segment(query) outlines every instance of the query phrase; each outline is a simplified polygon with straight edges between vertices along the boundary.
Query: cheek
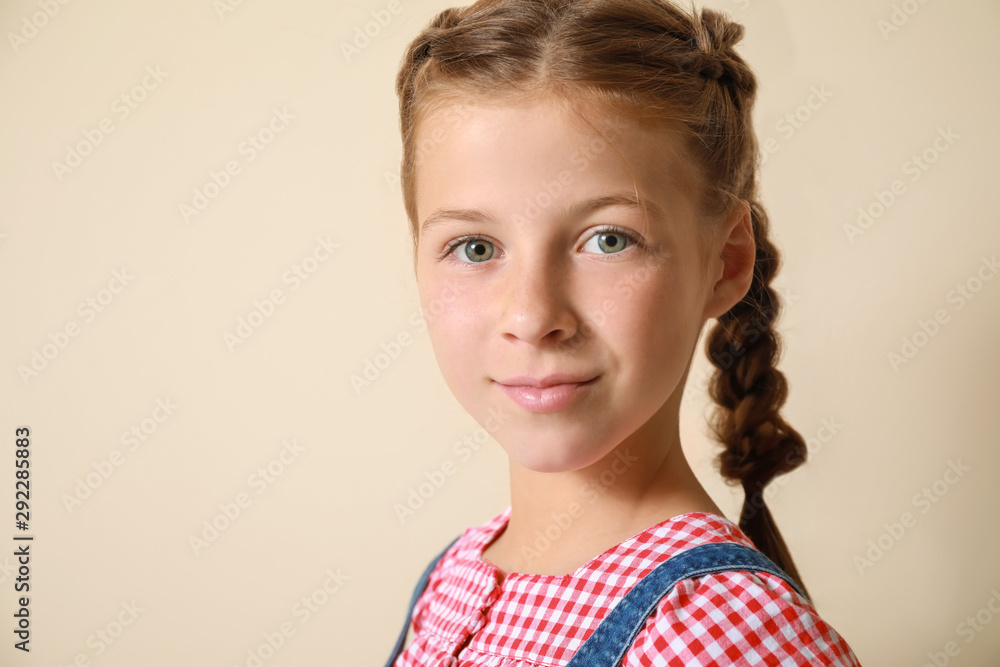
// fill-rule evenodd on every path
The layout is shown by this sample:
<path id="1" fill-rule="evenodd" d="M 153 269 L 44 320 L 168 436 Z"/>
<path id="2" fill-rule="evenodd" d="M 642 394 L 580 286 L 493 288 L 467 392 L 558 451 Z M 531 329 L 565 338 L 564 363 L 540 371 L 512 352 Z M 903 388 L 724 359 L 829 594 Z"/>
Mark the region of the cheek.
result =
<path id="1" fill-rule="evenodd" d="M 473 328 L 482 328 L 486 323 L 489 315 L 485 310 L 490 301 L 479 288 L 460 278 L 431 276 L 420 283 L 419 288 L 421 306 L 424 316 L 433 335 L 462 338 L 461 334 L 463 330 L 468 331 Z"/>
<path id="2" fill-rule="evenodd" d="M 428 334 L 442 375 L 453 392 L 461 401 L 462 395 L 485 378 L 485 370 L 481 362 L 483 357 L 481 347 L 484 337 L 480 331 L 486 321 L 486 313 L 480 312 L 483 300 L 462 291 L 460 283 L 446 283 L 428 282 L 420 285 L 421 303 Z"/>
<path id="3" fill-rule="evenodd" d="M 680 285 L 682 279 L 678 274 L 665 270 L 650 269 L 646 271 L 636 271 L 616 283 L 613 291 L 606 293 L 593 319 L 604 318 L 602 329 L 609 340 L 614 340 L 617 347 L 631 366 L 632 380 L 645 384 L 639 376 L 648 381 L 655 379 L 648 371 L 655 370 L 655 377 L 662 378 L 671 375 L 675 369 L 682 370 L 688 356 L 692 325 L 695 318 L 691 286 L 686 289 Z"/>

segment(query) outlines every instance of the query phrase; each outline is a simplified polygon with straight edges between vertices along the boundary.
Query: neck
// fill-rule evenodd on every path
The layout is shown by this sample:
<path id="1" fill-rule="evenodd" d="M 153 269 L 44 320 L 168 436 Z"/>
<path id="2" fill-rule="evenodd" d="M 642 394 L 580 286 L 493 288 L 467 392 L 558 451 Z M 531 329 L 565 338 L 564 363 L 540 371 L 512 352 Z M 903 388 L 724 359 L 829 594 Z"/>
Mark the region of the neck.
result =
<path id="1" fill-rule="evenodd" d="M 538 472 L 510 463 L 511 516 L 505 531 L 484 551 L 484 557 L 506 572 L 562 575 L 571 573 L 595 557 L 625 540 L 671 517 L 690 512 L 722 513 L 698 481 L 687 462 L 680 444 L 678 424 L 679 397 L 676 411 L 665 405 L 664 416 L 651 420 L 595 464 L 575 471 L 555 473 Z"/>

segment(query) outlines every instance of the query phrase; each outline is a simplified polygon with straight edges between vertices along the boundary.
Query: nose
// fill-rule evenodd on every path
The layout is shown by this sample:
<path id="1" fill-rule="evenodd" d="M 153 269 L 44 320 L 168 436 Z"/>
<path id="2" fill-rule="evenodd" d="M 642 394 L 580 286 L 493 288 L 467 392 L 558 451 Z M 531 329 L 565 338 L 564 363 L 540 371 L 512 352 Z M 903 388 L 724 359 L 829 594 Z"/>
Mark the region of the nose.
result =
<path id="1" fill-rule="evenodd" d="M 553 261 L 542 252 L 530 257 L 521 257 L 509 266 L 501 296 L 501 314 L 498 325 L 500 332 L 505 338 L 516 339 L 535 346 L 556 346 L 565 343 L 577 335 L 581 323 L 579 318 L 574 312 L 570 292 L 569 276 L 564 267 Z"/>

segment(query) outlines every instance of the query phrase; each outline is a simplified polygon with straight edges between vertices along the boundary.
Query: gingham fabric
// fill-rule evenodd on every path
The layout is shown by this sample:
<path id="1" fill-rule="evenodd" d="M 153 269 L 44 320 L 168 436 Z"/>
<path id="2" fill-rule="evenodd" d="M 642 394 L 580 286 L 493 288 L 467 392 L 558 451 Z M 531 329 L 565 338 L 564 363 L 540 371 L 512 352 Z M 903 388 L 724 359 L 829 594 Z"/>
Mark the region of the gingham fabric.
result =
<path id="1" fill-rule="evenodd" d="M 565 665 L 607 614 L 638 581 L 674 553 L 708 542 L 734 542 L 754 546 L 734 522 L 712 513 L 687 513 L 665 520 L 601 554 L 570 575 L 560 576 L 514 573 L 507 575 L 481 558 L 484 549 L 506 526 L 511 510 L 510 506 L 487 523 L 467 529 L 436 566 L 413 612 L 413 638 L 395 663 L 395 667 L 552 667 Z M 780 578 L 766 573 L 733 573 L 709 575 L 679 582 L 661 601 L 623 658 L 623 667 L 766 665 L 861 665 L 845 640 L 817 614 L 815 609 Z"/>

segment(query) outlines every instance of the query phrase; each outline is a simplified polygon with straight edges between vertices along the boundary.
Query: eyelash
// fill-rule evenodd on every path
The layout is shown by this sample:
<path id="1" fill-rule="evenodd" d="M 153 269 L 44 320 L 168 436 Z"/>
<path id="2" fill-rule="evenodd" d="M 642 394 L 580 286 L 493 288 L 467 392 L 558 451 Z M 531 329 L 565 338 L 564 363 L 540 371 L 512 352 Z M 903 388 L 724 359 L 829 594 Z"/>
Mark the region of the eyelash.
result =
<path id="1" fill-rule="evenodd" d="M 596 230 L 587 240 L 588 241 L 596 235 L 604 233 L 612 233 L 626 237 L 628 240 L 627 248 L 634 244 L 640 251 L 644 249 L 645 245 L 637 234 L 631 231 L 621 227 L 613 225 L 607 225 Z M 467 235 L 455 239 L 449 243 L 440 255 L 439 259 L 444 259 L 453 254 L 455 249 L 465 243 L 475 240 L 489 240 L 482 236 L 478 235 Z M 479 264 L 476 262 L 465 262 L 461 260 L 454 260 L 459 263 L 464 264 Z M 601 253 L 608 257 L 622 253 Z"/>

